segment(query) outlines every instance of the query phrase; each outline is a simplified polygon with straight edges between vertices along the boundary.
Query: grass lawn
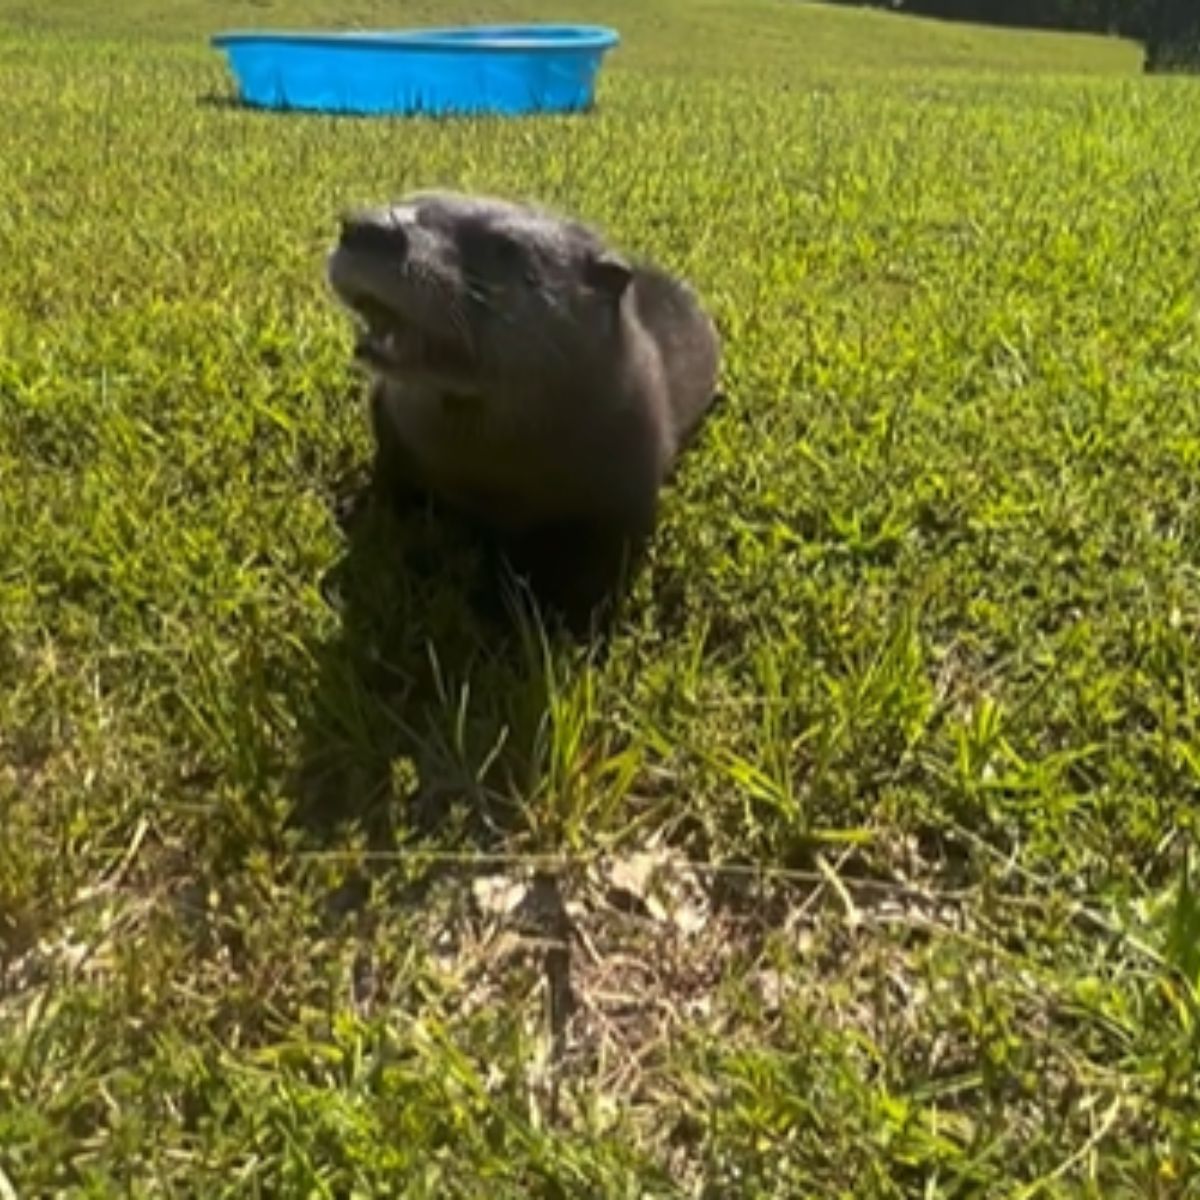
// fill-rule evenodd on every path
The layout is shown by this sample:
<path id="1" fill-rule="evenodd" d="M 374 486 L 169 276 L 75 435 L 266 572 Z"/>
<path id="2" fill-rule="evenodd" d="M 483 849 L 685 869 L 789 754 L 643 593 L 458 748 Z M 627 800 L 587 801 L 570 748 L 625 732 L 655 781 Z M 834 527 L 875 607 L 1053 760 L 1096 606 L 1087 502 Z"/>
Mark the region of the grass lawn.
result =
<path id="1" fill-rule="evenodd" d="M 529 1197 L 1166 1197 L 1200 1195 L 1200 903 L 1186 873 L 1200 786 L 1200 191 L 1200 84 L 1139 76 L 1139 47 L 1114 40 L 996 31 L 773 0 L 578 0 L 567 15 L 620 28 L 593 116 L 512 121 L 376 121 L 241 112 L 207 34 L 217 28 L 565 16 L 561 4 L 454 3 L 0 0 L 0 1160 L 0 1196 Z M 581 215 L 696 281 L 725 331 L 728 399 L 665 497 L 661 536 L 606 660 L 559 644 L 506 658 L 466 611 L 472 548 L 426 523 L 377 515 L 343 534 L 330 504 L 370 451 L 349 329 L 321 277 L 339 207 L 430 184 L 534 196 Z"/>

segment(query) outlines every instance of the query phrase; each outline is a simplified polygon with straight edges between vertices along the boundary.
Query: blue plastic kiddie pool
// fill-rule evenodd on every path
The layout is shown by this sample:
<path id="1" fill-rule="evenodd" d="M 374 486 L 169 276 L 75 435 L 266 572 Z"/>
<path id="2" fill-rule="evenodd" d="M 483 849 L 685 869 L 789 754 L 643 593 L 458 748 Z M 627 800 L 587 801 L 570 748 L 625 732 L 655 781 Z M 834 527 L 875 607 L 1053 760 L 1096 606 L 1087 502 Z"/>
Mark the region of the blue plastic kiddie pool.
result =
<path id="1" fill-rule="evenodd" d="M 592 107 L 595 81 L 604 53 L 619 41 L 616 31 L 598 26 L 536 24 L 385 31 L 253 31 L 220 33 L 211 37 L 211 45 L 225 51 L 243 103 L 259 107 L 365 114 L 517 114 L 578 111 Z"/>

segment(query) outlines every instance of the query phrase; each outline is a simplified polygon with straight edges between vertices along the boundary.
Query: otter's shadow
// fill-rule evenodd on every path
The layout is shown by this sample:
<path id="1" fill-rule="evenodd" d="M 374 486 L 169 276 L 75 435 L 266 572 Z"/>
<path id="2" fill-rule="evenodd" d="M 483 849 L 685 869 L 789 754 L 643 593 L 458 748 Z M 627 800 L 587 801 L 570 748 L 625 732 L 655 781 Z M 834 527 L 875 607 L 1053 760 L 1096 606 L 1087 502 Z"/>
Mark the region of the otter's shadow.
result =
<path id="1" fill-rule="evenodd" d="M 326 599 L 340 615 L 340 634 L 314 648 L 316 678 L 302 733 L 302 753 L 294 776 L 293 821 L 304 841 L 326 847 L 352 840 L 382 854 L 436 837 L 440 848 L 486 850 L 503 840 L 521 816 L 516 797 L 526 791 L 536 769 L 536 746 L 547 712 L 546 676 L 538 650 L 543 644 L 527 622 L 514 620 L 501 590 L 492 547 L 470 526 L 428 504 L 399 511 L 364 492 L 340 520 L 347 540 L 345 553 L 322 580 Z"/>

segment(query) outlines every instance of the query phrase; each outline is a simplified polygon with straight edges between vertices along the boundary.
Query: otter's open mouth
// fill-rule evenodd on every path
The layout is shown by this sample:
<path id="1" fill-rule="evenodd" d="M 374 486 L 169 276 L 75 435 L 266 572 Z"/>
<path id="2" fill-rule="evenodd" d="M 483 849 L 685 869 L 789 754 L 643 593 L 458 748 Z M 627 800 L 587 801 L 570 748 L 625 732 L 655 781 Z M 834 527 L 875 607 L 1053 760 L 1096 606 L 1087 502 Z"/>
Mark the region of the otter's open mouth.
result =
<path id="1" fill-rule="evenodd" d="M 391 325 L 387 326 L 368 325 L 360 330 L 354 346 L 354 356 L 357 360 L 382 370 L 398 374 L 430 371 L 467 374 L 471 369 L 471 362 L 459 345 L 442 339 L 432 338 L 411 327 Z"/>
<path id="2" fill-rule="evenodd" d="M 401 353 L 400 335 L 394 331 L 390 331 L 369 327 L 365 327 L 359 332 L 354 345 L 353 355 L 355 359 L 368 365 L 384 369 L 390 368 L 398 369 L 405 365 L 407 357 Z"/>
<path id="3" fill-rule="evenodd" d="M 472 366 L 469 350 L 458 339 L 430 334 L 420 329 L 371 295 L 359 294 L 345 297 L 345 301 L 358 326 L 358 333 L 353 351 L 355 359 L 378 370 L 398 374 L 428 371 L 468 373 Z"/>
<path id="4" fill-rule="evenodd" d="M 353 351 L 355 359 L 377 369 L 399 374 L 433 370 L 444 371 L 463 371 L 469 369 L 469 362 L 461 347 L 446 340 L 429 336 L 410 325 L 399 323 L 393 316 L 384 321 L 369 318 L 360 325 Z"/>

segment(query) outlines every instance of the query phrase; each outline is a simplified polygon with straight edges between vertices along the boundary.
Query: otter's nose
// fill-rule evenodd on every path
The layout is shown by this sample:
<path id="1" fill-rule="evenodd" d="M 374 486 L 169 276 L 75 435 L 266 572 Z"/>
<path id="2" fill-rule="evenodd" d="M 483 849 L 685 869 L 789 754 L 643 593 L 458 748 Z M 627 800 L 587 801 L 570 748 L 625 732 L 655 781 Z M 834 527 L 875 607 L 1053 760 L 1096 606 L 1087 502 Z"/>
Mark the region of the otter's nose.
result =
<path id="1" fill-rule="evenodd" d="M 340 242 L 345 248 L 362 253 L 380 253 L 395 257 L 405 254 L 408 242 L 404 228 L 386 217 L 358 214 L 347 214 L 342 216 Z"/>

